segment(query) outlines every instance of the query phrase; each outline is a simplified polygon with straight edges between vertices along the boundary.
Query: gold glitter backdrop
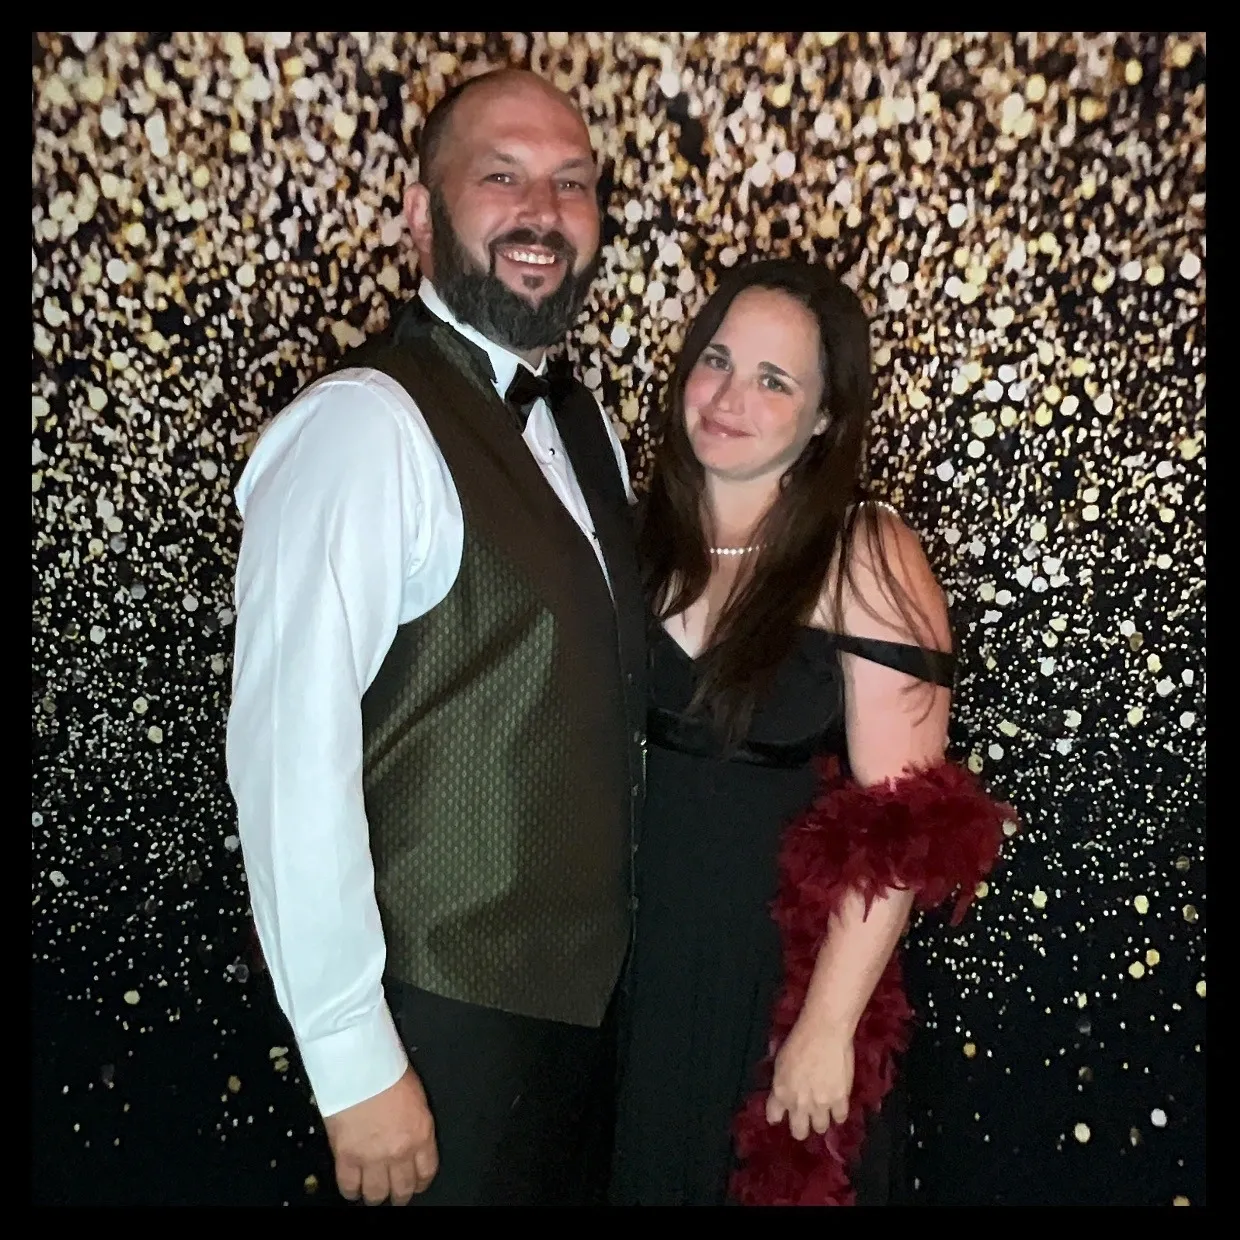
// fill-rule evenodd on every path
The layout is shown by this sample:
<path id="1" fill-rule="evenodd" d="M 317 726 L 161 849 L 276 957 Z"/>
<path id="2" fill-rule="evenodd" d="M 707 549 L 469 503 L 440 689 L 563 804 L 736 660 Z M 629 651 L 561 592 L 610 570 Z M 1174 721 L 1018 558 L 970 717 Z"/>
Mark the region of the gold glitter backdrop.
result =
<path id="1" fill-rule="evenodd" d="M 332 358 L 380 327 L 417 282 L 398 208 L 424 112 L 460 74 L 500 62 L 535 66 L 577 97 L 611 184 L 601 276 L 570 350 L 619 423 L 639 483 L 649 470 L 649 418 L 685 329 L 721 269 L 755 253 L 805 253 L 843 269 L 872 314 L 879 384 L 875 484 L 920 532 L 950 595 L 963 660 L 953 735 L 961 757 L 1019 806 L 1027 826 L 959 932 L 928 922 L 916 930 L 923 1038 L 942 1090 L 914 1114 L 919 1179 L 927 1202 L 1204 1204 L 1204 925 L 1205 35 L 1195 34 L 94 33 L 33 36 L 33 899 L 38 1165 L 49 1200 L 329 1200 L 329 1171 L 295 1058 L 273 1040 L 269 1001 L 236 951 L 245 893 L 222 757 L 230 668 L 231 581 L 240 530 L 229 496 L 260 425 Z M 157 1184 L 138 1168 L 145 1151 L 163 1158 Z"/>

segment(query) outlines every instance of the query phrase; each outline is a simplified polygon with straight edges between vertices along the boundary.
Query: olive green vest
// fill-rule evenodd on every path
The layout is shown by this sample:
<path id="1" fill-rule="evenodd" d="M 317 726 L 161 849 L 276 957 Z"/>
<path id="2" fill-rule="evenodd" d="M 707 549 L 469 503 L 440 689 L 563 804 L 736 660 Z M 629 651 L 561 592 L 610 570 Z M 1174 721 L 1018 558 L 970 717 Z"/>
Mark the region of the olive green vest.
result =
<path id="1" fill-rule="evenodd" d="M 378 368 L 405 388 L 426 420 L 451 473 L 464 513 L 464 544 L 459 574 L 445 599 L 429 613 L 403 626 L 363 702 L 365 800 L 389 977 L 449 998 L 536 1017 L 590 1026 L 602 1021 L 630 942 L 633 855 L 643 782 L 646 653 L 643 609 L 623 484 L 594 399 L 570 377 L 561 377 L 552 400 L 557 424 L 595 525 L 611 580 L 611 592 L 590 543 L 546 482 L 505 403 L 473 363 L 461 337 L 416 301 L 405 307 L 388 336 L 345 359 L 344 365 Z"/>

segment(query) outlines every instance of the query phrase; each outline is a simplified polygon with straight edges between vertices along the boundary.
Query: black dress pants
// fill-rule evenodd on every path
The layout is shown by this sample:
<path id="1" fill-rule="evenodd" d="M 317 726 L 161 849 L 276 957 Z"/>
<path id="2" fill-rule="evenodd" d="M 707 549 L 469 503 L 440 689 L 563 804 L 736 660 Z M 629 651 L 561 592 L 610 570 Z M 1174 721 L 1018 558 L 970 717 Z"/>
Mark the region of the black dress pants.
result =
<path id="1" fill-rule="evenodd" d="M 440 1166 L 432 1185 L 413 1199 L 411 1205 L 568 1206 L 604 1204 L 613 1130 L 616 1075 L 615 1017 L 611 1011 L 598 1029 L 520 1016 L 447 999 L 390 980 L 386 985 L 390 1008 L 414 1069 L 424 1086 L 435 1123 Z"/>

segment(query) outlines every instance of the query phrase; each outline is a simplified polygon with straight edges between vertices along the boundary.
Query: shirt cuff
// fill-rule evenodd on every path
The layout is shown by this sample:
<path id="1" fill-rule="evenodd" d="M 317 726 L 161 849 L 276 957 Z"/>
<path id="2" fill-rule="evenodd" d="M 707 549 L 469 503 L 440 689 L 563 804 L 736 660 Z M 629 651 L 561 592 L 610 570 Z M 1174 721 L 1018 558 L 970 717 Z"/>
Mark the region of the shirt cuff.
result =
<path id="1" fill-rule="evenodd" d="M 327 1117 L 371 1098 L 394 1085 L 409 1066 L 406 1052 L 387 1006 L 384 1002 L 359 1024 L 312 1040 L 300 1041 L 298 1047 L 320 1115 Z"/>

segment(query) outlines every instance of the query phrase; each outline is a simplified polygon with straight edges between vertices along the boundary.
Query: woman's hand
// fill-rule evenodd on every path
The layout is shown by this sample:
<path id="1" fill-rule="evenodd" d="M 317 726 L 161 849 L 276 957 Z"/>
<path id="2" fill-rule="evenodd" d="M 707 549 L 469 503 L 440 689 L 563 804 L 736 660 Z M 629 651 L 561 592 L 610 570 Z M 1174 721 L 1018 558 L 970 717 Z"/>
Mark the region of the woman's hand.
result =
<path id="1" fill-rule="evenodd" d="M 793 1136 L 799 1140 L 807 1139 L 811 1130 L 824 1135 L 832 1123 L 843 1123 L 848 1116 L 854 1071 L 854 1054 L 851 1036 L 798 1020 L 776 1057 L 772 1087 L 765 1107 L 769 1124 L 778 1124 L 786 1116 Z"/>

